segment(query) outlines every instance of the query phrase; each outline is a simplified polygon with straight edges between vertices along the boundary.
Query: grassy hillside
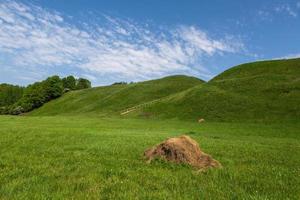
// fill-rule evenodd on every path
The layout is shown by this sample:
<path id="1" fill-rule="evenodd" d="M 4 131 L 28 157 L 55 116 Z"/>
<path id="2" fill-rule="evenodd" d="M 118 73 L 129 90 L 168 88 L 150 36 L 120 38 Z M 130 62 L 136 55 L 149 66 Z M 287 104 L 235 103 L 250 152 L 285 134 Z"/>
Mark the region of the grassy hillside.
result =
<path id="1" fill-rule="evenodd" d="M 196 85 L 199 85 L 205 82 L 193 77 L 178 75 L 155 80 L 148 81 L 126 85 L 117 85 L 102 87 L 98 87 L 90 89 L 69 92 L 62 97 L 46 104 L 42 107 L 30 113 L 30 115 L 55 115 L 60 114 L 64 115 L 83 114 L 109 115 L 114 114 L 118 115 L 123 110 L 133 106 L 159 99 L 178 92 L 183 91 Z"/>
<path id="2" fill-rule="evenodd" d="M 153 117 L 174 118 L 196 120 L 199 118 L 216 121 L 247 120 L 262 121 L 268 121 L 295 120 L 300 119 L 300 59 L 293 59 L 289 60 L 266 61 L 244 64 L 230 69 L 222 73 L 207 83 L 177 94 L 172 95 L 168 98 L 147 107 L 143 108 L 130 115 L 141 115 L 141 113 L 150 113 Z"/>
<path id="3" fill-rule="evenodd" d="M 71 92 L 58 99 L 46 104 L 41 108 L 34 111 L 30 115 L 67 115 L 72 114 L 119 115 L 128 109 L 128 112 L 121 116 L 130 117 L 175 118 L 195 121 L 200 118 L 211 121 L 236 121 L 240 120 L 261 121 L 268 121 L 295 120 L 300 119 L 300 59 L 291 59 L 289 60 L 282 60 L 264 61 L 240 65 L 232 68 L 222 73 L 206 83 L 196 78 L 184 76 L 172 76 L 161 79 L 126 85 L 120 85 L 94 88 L 86 90 Z"/>

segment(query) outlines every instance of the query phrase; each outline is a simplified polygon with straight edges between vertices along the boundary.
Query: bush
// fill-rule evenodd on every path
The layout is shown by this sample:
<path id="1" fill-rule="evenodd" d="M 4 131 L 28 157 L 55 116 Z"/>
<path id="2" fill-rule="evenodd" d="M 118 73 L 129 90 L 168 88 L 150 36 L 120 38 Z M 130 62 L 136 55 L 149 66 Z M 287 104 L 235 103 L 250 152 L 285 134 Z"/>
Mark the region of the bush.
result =
<path id="1" fill-rule="evenodd" d="M 10 114 L 14 115 L 18 115 L 22 113 L 24 113 L 24 108 L 22 106 L 18 106 L 12 109 Z"/>
<path id="2" fill-rule="evenodd" d="M 127 82 L 116 82 L 111 85 L 127 85 Z M 132 81 L 132 83 L 133 83 L 133 82 Z"/>
<path id="3" fill-rule="evenodd" d="M 82 89 L 91 88 L 91 82 L 88 80 L 83 78 L 79 78 L 77 81 L 76 88 L 77 90 Z"/>
<path id="4" fill-rule="evenodd" d="M 0 108 L 0 114 L 4 115 L 5 114 L 9 114 L 7 107 L 3 106 L 1 107 Z"/>

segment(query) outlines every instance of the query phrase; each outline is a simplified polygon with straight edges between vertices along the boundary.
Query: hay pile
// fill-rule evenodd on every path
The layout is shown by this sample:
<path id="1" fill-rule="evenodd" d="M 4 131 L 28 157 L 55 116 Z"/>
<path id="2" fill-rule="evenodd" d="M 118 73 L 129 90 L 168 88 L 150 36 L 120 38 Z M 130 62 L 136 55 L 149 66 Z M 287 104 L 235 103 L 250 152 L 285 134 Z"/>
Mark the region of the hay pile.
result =
<path id="1" fill-rule="evenodd" d="M 201 151 L 197 142 L 188 136 L 183 135 L 183 136 L 172 138 L 170 138 L 163 142 L 145 151 L 144 155 L 149 162 L 155 158 L 161 158 L 171 162 L 178 163 L 185 163 L 202 170 L 209 168 L 221 167 L 221 165 L 218 161 L 214 160 L 211 156 Z"/>

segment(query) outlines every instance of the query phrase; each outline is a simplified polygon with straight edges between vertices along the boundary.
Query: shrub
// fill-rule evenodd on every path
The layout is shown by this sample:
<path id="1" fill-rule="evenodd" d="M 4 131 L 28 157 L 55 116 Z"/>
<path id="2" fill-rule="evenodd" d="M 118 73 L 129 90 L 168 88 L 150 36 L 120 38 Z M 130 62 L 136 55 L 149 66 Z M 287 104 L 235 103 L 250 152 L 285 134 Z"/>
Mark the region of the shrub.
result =
<path id="1" fill-rule="evenodd" d="M 127 85 L 127 82 L 116 82 L 111 85 Z"/>
<path id="2" fill-rule="evenodd" d="M 89 80 L 82 78 L 80 78 L 77 80 L 76 89 L 80 90 L 78 89 L 81 89 L 91 88 L 91 82 Z"/>
<path id="3" fill-rule="evenodd" d="M 14 115 L 18 115 L 24 112 L 24 108 L 22 106 L 18 106 L 12 109 L 10 114 Z"/>

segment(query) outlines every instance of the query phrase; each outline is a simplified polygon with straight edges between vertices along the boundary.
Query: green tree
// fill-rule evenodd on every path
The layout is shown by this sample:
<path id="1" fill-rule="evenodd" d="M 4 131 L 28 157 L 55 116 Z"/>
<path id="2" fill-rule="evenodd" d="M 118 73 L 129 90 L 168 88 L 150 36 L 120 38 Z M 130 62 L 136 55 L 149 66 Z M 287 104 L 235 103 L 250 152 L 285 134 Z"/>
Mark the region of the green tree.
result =
<path id="1" fill-rule="evenodd" d="M 73 76 L 69 76 L 63 79 L 58 76 L 52 76 L 41 82 L 36 82 L 32 84 L 27 86 L 25 89 L 21 87 L 17 86 L 13 86 L 8 84 L 0 84 L 0 114 L 15 114 L 15 115 L 30 111 L 41 106 L 45 103 L 61 96 L 66 88 L 73 90 L 76 89 L 83 89 L 91 87 L 91 82 L 88 80 L 80 77 L 77 81 Z"/>
<path id="2" fill-rule="evenodd" d="M 22 87 L 15 85 L 6 84 L 4 83 L 5 84 L 0 84 L 0 107 L 3 107 L 11 105 L 18 101 L 23 95 L 24 89 L 24 87 Z"/>
<path id="3" fill-rule="evenodd" d="M 89 80 L 82 78 L 80 78 L 77 80 L 76 89 L 80 90 L 78 89 L 81 89 L 91 88 L 91 82 Z"/>
<path id="4" fill-rule="evenodd" d="M 45 103 L 62 95 L 63 91 L 63 83 L 59 76 L 52 76 L 41 82 L 35 82 L 34 84 L 30 85 L 25 89 L 23 97 L 16 103 L 8 108 L 8 113 L 13 114 L 19 114 L 23 112 L 27 112 L 32 110 L 41 106 Z"/>
<path id="5" fill-rule="evenodd" d="M 28 86 L 25 90 L 24 95 L 17 103 L 12 109 L 13 111 L 14 107 L 21 106 L 24 110 L 26 112 L 39 107 L 45 103 L 46 102 L 46 98 L 45 91 L 43 87 L 43 82 L 37 82 L 33 84 Z"/>
<path id="6" fill-rule="evenodd" d="M 42 83 L 42 87 L 45 93 L 45 97 L 47 101 L 54 99 L 62 95 L 64 87 L 63 88 L 63 83 L 59 76 L 51 76 L 53 77 L 49 77 L 44 81 Z"/>
<path id="7" fill-rule="evenodd" d="M 63 87 L 66 89 L 75 90 L 76 88 L 76 80 L 73 76 L 69 76 L 62 79 L 63 85 Z"/>

